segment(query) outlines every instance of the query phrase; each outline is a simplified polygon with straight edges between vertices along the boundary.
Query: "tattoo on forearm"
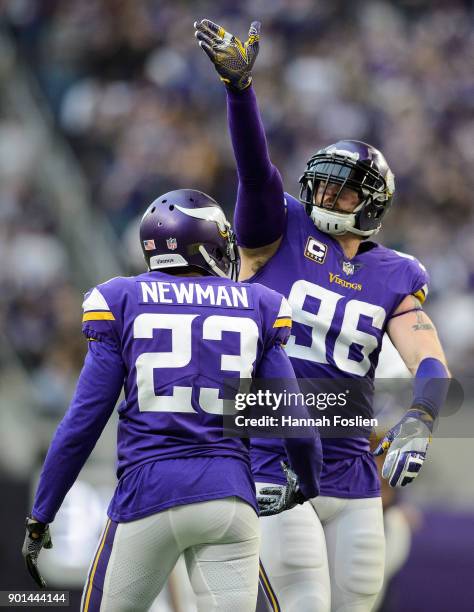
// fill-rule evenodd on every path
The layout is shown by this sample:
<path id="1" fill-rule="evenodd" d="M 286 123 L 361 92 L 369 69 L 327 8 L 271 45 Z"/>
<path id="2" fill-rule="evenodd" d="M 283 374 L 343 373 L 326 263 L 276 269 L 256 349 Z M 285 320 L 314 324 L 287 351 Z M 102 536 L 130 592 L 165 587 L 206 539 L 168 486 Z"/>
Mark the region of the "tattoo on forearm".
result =
<path id="1" fill-rule="evenodd" d="M 427 330 L 434 330 L 434 326 L 430 323 L 428 323 L 424 322 L 423 312 L 420 307 L 420 309 L 415 310 L 416 313 L 417 323 L 411 327 L 414 331 Z M 415 305 L 419 305 L 419 301 L 415 298 L 414 299 Z"/>

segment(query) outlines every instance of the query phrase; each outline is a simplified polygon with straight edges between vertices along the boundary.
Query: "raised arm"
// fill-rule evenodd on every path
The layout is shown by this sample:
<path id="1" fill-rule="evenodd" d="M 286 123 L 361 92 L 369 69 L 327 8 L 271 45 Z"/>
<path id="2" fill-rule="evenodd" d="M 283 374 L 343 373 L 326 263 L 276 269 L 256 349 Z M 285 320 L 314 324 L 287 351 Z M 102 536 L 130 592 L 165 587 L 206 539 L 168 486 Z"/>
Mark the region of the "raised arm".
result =
<path id="1" fill-rule="evenodd" d="M 253 22 L 250 27 L 248 40 L 245 44 L 216 24 L 207 19 L 195 24 L 197 37 L 201 46 L 213 63 L 221 79 L 226 84 L 229 129 L 235 156 L 239 181 L 235 213 L 235 226 L 242 257 L 240 279 L 244 280 L 254 274 L 277 250 L 282 238 L 285 227 L 285 210 L 283 184 L 279 171 L 270 161 L 264 129 L 255 94 L 251 85 L 251 70 L 258 53 L 260 34 L 260 22 Z"/>

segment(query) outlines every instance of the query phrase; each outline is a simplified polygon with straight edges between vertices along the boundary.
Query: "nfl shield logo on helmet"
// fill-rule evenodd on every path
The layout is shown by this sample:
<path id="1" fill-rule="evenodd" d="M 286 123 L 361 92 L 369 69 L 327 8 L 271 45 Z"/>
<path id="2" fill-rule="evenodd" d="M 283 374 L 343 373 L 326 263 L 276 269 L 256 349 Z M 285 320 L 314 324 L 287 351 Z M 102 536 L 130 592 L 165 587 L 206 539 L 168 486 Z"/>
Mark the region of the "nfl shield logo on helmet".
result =
<path id="1" fill-rule="evenodd" d="M 171 237 L 166 240 L 166 243 L 169 250 L 176 250 L 178 245 L 177 246 L 177 242 L 176 238 L 171 238 Z"/>
<path id="2" fill-rule="evenodd" d="M 343 262 L 342 266 L 344 274 L 348 275 L 352 275 L 354 272 L 355 271 L 354 266 L 351 262 Z"/>

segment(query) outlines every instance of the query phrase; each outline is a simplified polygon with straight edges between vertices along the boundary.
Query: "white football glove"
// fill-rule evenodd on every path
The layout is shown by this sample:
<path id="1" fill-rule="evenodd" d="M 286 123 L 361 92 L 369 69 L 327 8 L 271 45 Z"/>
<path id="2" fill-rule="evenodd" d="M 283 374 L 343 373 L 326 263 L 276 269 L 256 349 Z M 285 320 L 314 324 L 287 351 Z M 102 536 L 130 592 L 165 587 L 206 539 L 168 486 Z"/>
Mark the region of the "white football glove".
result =
<path id="1" fill-rule="evenodd" d="M 427 451 L 431 438 L 433 419 L 426 411 L 414 407 L 406 413 L 399 423 L 387 432 L 375 450 L 373 454 L 378 456 L 388 451 L 382 469 L 382 477 L 388 481 L 391 487 L 402 487 L 412 482 L 417 476 L 426 458 Z"/>

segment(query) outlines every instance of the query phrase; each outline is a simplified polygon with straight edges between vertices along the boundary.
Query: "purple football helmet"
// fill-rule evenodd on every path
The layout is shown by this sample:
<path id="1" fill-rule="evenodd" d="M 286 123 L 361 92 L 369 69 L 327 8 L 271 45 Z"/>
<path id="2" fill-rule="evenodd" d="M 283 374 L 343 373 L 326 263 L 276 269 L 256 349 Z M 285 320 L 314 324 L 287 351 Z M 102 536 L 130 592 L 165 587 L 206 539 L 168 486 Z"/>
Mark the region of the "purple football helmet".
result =
<path id="1" fill-rule="evenodd" d="M 140 242 L 149 270 L 172 270 L 176 272 L 180 269 L 229 278 L 237 280 L 239 260 L 234 235 L 222 209 L 214 199 L 202 192 L 190 189 L 180 189 L 163 194 L 150 204 L 143 216 L 140 225 Z"/>
<path id="2" fill-rule="evenodd" d="M 300 200 L 305 206 L 308 214 L 319 229 L 324 232 L 335 235 L 351 232 L 360 236 L 367 237 L 377 232 L 381 226 L 381 220 L 390 207 L 395 189 L 394 176 L 381 152 L 371 145 L 355 140 L 342 140 L 320 150 L 307 161 L 307 168 L 300 180 L 301 187 Z M 355 190 L 359 197 L 359 203 L 352 213 L 339 212 L 315 204 L 315 196 L 321 184 L 324 190 L 323 197 L 329 183 L 340 186 L 334 201 L 335 207 L 339 196 L 345 187 Z"/>

